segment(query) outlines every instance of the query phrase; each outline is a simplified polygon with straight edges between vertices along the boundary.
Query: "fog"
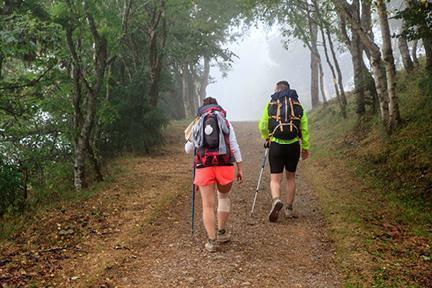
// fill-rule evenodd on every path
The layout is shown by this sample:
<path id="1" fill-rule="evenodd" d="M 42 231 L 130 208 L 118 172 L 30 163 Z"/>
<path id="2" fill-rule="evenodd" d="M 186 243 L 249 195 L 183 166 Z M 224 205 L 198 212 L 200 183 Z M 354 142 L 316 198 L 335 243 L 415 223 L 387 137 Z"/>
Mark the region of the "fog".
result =
<path id="1" fill-rule="evenodd" d="M 236 43 L 231 43 L 225 46 L 238 56 L 232 64 L 232 68 L 228 73 L 226 78 L 222 77 L 222 73 L 214 64 L 211 69 L 211 76 L 214 82 L 207 87 L 207 95 L 216 98 L 228 113 L 228 118 L 235 121 L 258 120 L 273 91 L 275 83 L 281 80 L 287 80 L 290 84 L 292 89 L 296 89 L 305 108 L 309 110 L 311 106 L 310 87 L 310 52 L 298 41 L 289 42 L 288 49 L 283 48 L 282 38 L 276 26 L 270 30 L 260 27 L 250 29 L 249 33 Z M 349 88 L 352 84 L 352 71 L 349 53 L 343 53 L 338 56 L 341 66 L 345 85 Z M 333 97 L 332 75 L 325 62 L 324 53 L 321 53 L 323 65 L 325 69 L 325 78 L 327 97 Z"/>

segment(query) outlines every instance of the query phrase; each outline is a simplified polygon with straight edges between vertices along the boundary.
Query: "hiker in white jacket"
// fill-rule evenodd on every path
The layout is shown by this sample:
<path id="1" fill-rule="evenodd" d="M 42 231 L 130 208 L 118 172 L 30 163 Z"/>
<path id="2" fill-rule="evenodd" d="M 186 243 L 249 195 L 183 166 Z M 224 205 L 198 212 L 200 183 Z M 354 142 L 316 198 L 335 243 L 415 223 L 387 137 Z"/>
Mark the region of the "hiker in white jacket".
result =
<path id="1" fill-rule="evenodd" d="M 231 208 L 231 203 L 229 198 L 232 185 L 236 177 L 234 162 L 236 163 L 237 169 L 237 179 L 240 183 L 243 181 L 242 162 L 242 158 L 233 127 L 229 121 L 225 119 L 226 112 L 218 105 L 216 99 L 209 97 L 203 100 L 203 104 L 198 111 L 199 118 L 194 125 L 189 127 L 189 132 L 188 141 L 185 145 L 185 152 L 190 153 L 196 149 L 195 158 L 196 171 L 195 175 L 194 184 L 198 186 L 201 195 L 203 210 L 203 221 L 207 232 L 208 238 L 205 248 L 210 252 L 215 252 L 217 249 L 217 244 L 225 243 L 230 241 L 230 236 L 226 229 L 226 225 Z M 216 218 L 214 213 L 216 194 L 218 199 L 217 210 L 217 232 L 216 229 Z M 226 121 L 221 124 L 220 121 Z"/>

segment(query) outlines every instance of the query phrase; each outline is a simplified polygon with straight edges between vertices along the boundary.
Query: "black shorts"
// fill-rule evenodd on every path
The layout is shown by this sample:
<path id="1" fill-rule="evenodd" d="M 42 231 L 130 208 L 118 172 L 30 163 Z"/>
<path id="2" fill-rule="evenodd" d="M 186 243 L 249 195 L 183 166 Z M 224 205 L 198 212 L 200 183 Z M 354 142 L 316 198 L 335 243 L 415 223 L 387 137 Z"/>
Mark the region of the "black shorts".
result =
<path id="1" fill-rule="evenodd" d="M 296 142 L 292 144 L 280 144 L 273 141 L 270 145 L 269 156 L 270 170 L 272 174 L 282 173 L 285 168 L 289 172 L 295 172 L 299 161 L 300 155 L 300 143 Z"/>

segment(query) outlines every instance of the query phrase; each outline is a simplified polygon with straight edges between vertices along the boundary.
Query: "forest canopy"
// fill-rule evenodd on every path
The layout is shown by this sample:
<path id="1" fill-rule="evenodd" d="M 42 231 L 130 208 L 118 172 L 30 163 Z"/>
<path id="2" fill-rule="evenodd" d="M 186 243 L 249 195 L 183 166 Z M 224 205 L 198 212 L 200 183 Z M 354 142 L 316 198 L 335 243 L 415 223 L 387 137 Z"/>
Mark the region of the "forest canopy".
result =
<path id="1" fill-rule="evenodd" d="M 395 59 L 401 59 L 406 70 L 410 71 L 419 66 L 418 52 L 424 54 L 427 68 L 432 68 L 431 2 L 427 1 L 408 0 L 402 1 L 333 0 L 329 1 L 303 0 L 240 0 L 236 1 L 188 0 L 56 0 L 4 0 L 0 7 L 0 214 L 12 207 L 20 209 L 30 202 L 37 201 L 59 191 L 83 190 L 90 183 L 104 180 L 106 160 L 121 153 L 140 152 L 149 153 L 163 143 L 162 130 L 171 119 L 192 118 L 206 93 L 212 65 L 229 66 L 235 55 L 224 44 L 242 37 L 231 28 L 257 23 L 278 24 L 284 39 L 299 39 L 310 53 L 312 107 L 316 107 L 334 96 L 325 94 L 323 65 L 328 65 L 341 115 L 347 117 L 347 97 L 338 60 L 340 50 L 348 51 L 352 59 L 356 112 L 360 118 L 368 112 L 379 113 L 384 128 L 390 135 L 401 123 L 396 90 L 396 70 Z M 399 19 L 399 27 L 390 27 L 389 18 Z"/>

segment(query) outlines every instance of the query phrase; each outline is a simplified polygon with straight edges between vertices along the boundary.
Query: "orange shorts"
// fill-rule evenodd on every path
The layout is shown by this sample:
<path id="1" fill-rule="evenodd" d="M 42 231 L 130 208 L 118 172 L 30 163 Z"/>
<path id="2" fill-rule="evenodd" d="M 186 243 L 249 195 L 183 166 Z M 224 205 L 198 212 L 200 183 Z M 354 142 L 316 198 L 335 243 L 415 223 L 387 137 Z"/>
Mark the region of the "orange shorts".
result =
<path id="1" fill-rule="evenodd" d="M 234 181 L 235 177 L 235 166 L 210 166 L 212 167 L 197 168 L 195 173 L 195 177 L 194 184 L 200 186 L 205 186 L 216 183 L 220 185 L 226 185 Z"/>

